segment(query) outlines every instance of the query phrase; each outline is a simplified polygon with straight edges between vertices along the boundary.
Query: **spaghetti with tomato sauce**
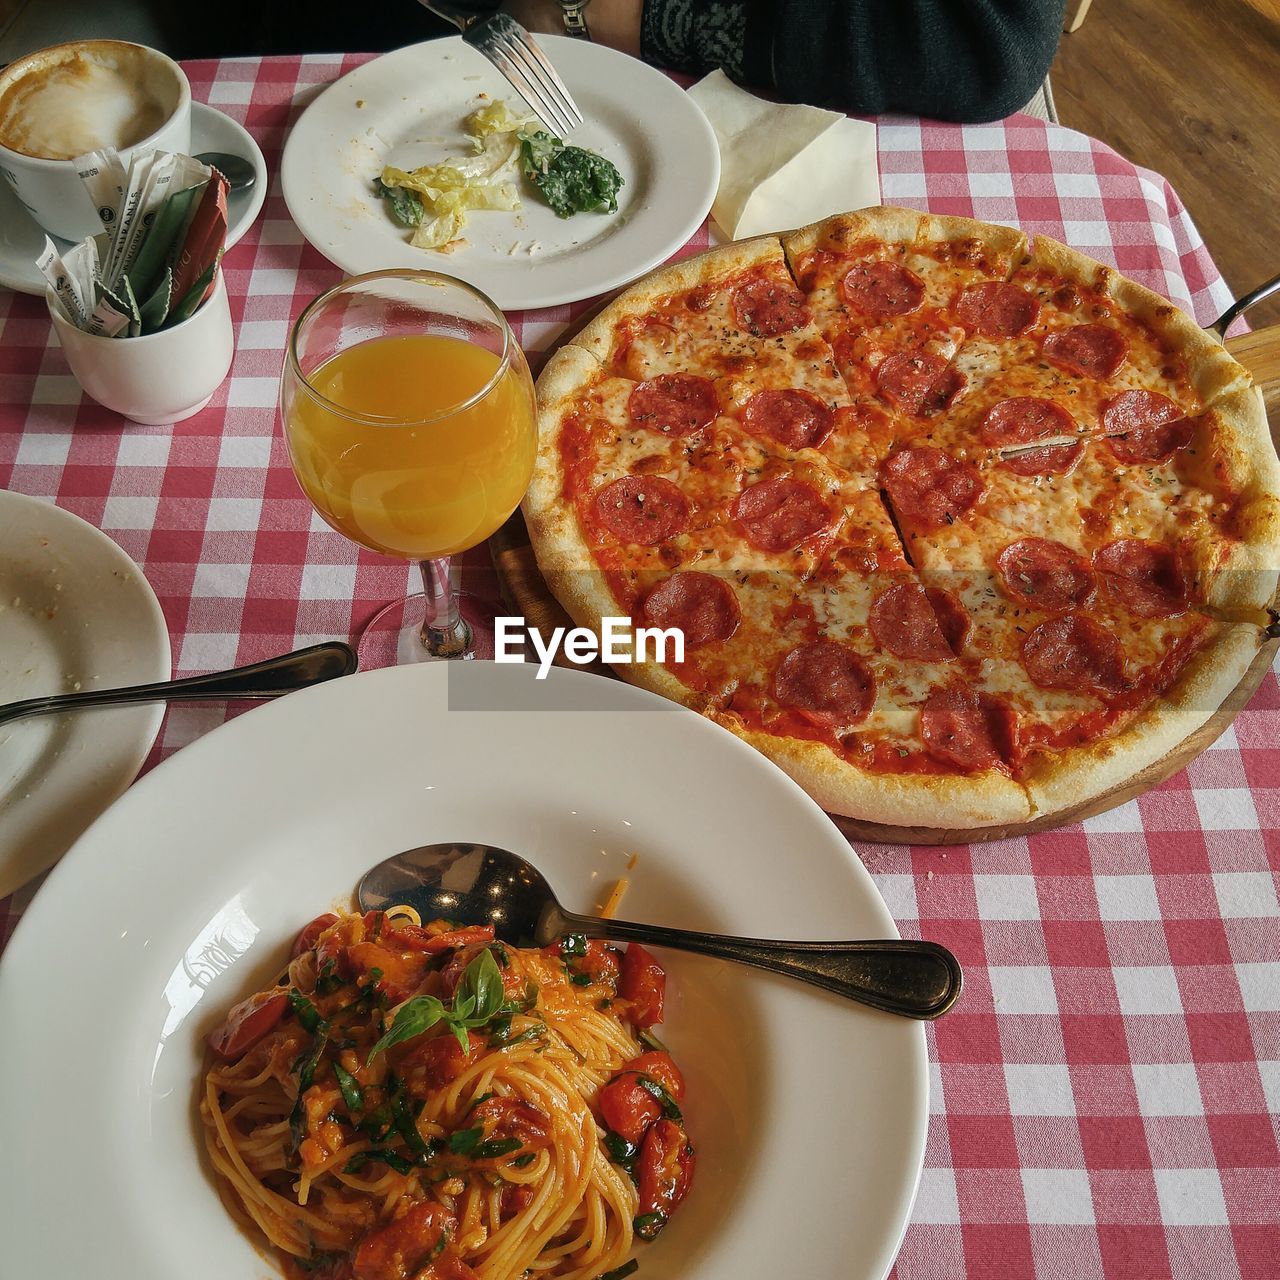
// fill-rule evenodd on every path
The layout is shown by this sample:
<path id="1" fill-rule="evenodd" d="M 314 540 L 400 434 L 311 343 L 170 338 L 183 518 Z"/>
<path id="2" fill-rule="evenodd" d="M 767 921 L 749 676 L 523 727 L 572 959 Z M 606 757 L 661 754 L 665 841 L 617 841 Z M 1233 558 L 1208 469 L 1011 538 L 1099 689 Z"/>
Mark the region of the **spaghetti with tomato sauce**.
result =
<path id="1" fill-rule="evenodd" d="M 573 934 L 540 951 L 496 942 L 491 926 L 456 927 L 442 920 L 423 924 L 411 908 L 318 917 L 300 931 L 280 982 L 239 1002 L 210 1034 L 200 1107 L 205 1142 L 223 1200 L 237 1221 L 273 1246 L 289 1280 L 511 1280 L 524 1275 L 572 1280 L 618 1280 L 636 1270 L 632 1244 L 656 1237 L 689 1190 L 696 1160 L 678 1107 L 686 1089 L 679 1068 L 648 1031 L 664 1016 L 665 972 L 642 946 L 618 948 Z"/>

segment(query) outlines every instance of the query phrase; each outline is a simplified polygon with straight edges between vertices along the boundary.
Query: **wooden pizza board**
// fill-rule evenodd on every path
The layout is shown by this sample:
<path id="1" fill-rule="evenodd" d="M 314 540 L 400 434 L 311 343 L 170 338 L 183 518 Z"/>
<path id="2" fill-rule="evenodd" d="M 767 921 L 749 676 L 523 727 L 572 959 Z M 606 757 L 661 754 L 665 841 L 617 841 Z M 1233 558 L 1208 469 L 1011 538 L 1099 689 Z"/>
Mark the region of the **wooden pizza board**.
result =
<path id="1" fill-rule="evenodd" d="M 1205 723 L 1165 756 L 1125 782 L 1079 806 L 1025 822 L 970 829 L 948 829 L 919 826 L 896 826 L 831 815 L 843 832 L 852 839 L 879 843 L 944 845 L 1003 839 L 1067 825 L 1114 808 L 1148 791 L 1182 769 L 1218 739 L 1255 692 L 1275 660 L 1280 641 L 1279 637 L 1265 641 L 1243 679 Z M 504 599 L 513 614 L 524 616 L 527 624 L 547 636 L 556 627 L 572 627 L 574 623 L 549 591 L 539 571 L 520 510 L 488 541 Z M 1267 405 L 1273 440 L 1280 452 L 1280 324 L 1227 341 L 1229 352 L 1251 371 Z M 599 674 L 614 675 L 604 664 L 596 663 L 585 668 Z M 578 667 L 558 652 L 555 661 L 560 665 Z"/>

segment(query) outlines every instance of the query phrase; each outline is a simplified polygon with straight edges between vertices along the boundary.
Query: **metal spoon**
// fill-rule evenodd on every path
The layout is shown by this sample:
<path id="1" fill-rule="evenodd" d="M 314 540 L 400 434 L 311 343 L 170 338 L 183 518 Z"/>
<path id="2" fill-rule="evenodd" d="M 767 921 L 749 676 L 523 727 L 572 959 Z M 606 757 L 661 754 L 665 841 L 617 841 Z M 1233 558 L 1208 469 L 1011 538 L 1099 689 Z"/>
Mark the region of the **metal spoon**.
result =
<path id="1" fill-rule="evenodd" d="M 0 706 L 0 725 L 26 717 L 57 712 L 158 701 L 188 701 L 274 698 L 307 686 L 352 673 L 357 667 L 356 653 L 343 642 L 326 642 L 267 660 L 222 672 L 151 684 L 35 698 Z"/>
<path id="2" fill-rule="evenodd" d="M 410 905 L 425 919 L 445 918 L 465 923 L 491 923 L 500 938 L 544 946 L 567 933 L 670 947 L 747 964 L 801 980 L 884 1011 L 919 1019 L 935 1019 L 950 1009 L 961 991 L 962 973 L 954 955 L 936 943 L 909 940 L 785 942 L 733 937 L 579 915 L 565 910 L 540 872 L 520 856 L 490 845 L 441 843 L 411 849 L 387 859 L 364 874 L 356 893 L 362 910 L 385 909 L 393 905 Z"/>
<path id="3" fill-rule="evenodd" d="M 232 153 L 218 152 L 204 152 L 193 157 L 206 166 L 214 167 L 226 178 L 231 192 L 237 192 L 251 189 L 257 179 L 257 174 L 253 165 L 245 158 Z"/>

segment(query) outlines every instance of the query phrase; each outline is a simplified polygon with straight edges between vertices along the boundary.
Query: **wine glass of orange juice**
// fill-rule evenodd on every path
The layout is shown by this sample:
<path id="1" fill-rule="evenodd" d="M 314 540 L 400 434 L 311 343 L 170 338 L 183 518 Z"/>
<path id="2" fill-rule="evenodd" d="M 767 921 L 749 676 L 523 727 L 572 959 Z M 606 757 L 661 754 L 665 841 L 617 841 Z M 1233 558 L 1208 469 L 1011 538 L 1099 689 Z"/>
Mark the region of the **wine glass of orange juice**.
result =
<path id="1" fill-rule="evenodd" d="M 472 630 L 461 614 L 450 558 L 487 539 L 517 507 L 531 478 L 537 435 L 534 390 L 527 363 L 500 310 L 480 292 L 458 280 L 426 270 L 386 270 L 354 277 L 316 298 L 302 313 L 293 329 L 281 379 L 281 415 L 293 469 L 307 497 L 330 526 L 367 549 L 419 562 L 425 590 L 380 611 L 362 632 L 361 649 L 369 647 L 375 632 L 398 628 L 398 661 L 472 656 Z"/>

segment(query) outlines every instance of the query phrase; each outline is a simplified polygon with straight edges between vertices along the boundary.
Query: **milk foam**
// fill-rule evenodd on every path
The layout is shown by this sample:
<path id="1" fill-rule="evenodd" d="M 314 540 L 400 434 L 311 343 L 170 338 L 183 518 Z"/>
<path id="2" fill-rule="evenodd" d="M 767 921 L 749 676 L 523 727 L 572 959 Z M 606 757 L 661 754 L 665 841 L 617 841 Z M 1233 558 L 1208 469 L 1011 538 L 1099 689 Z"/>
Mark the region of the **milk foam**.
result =
<path id="1" fill-rule="evenodd" d="M 180 88 L 166 64 L 141 49 L 104 42 L 85 42 L 76 46 L 64 46 L 15 65 L 0 83 L 0 143 L 23 154 L 51 159 L 71 159 L 106 146 L 124 149 L 144 140 L 162 126 L 178 105 Z"/>

